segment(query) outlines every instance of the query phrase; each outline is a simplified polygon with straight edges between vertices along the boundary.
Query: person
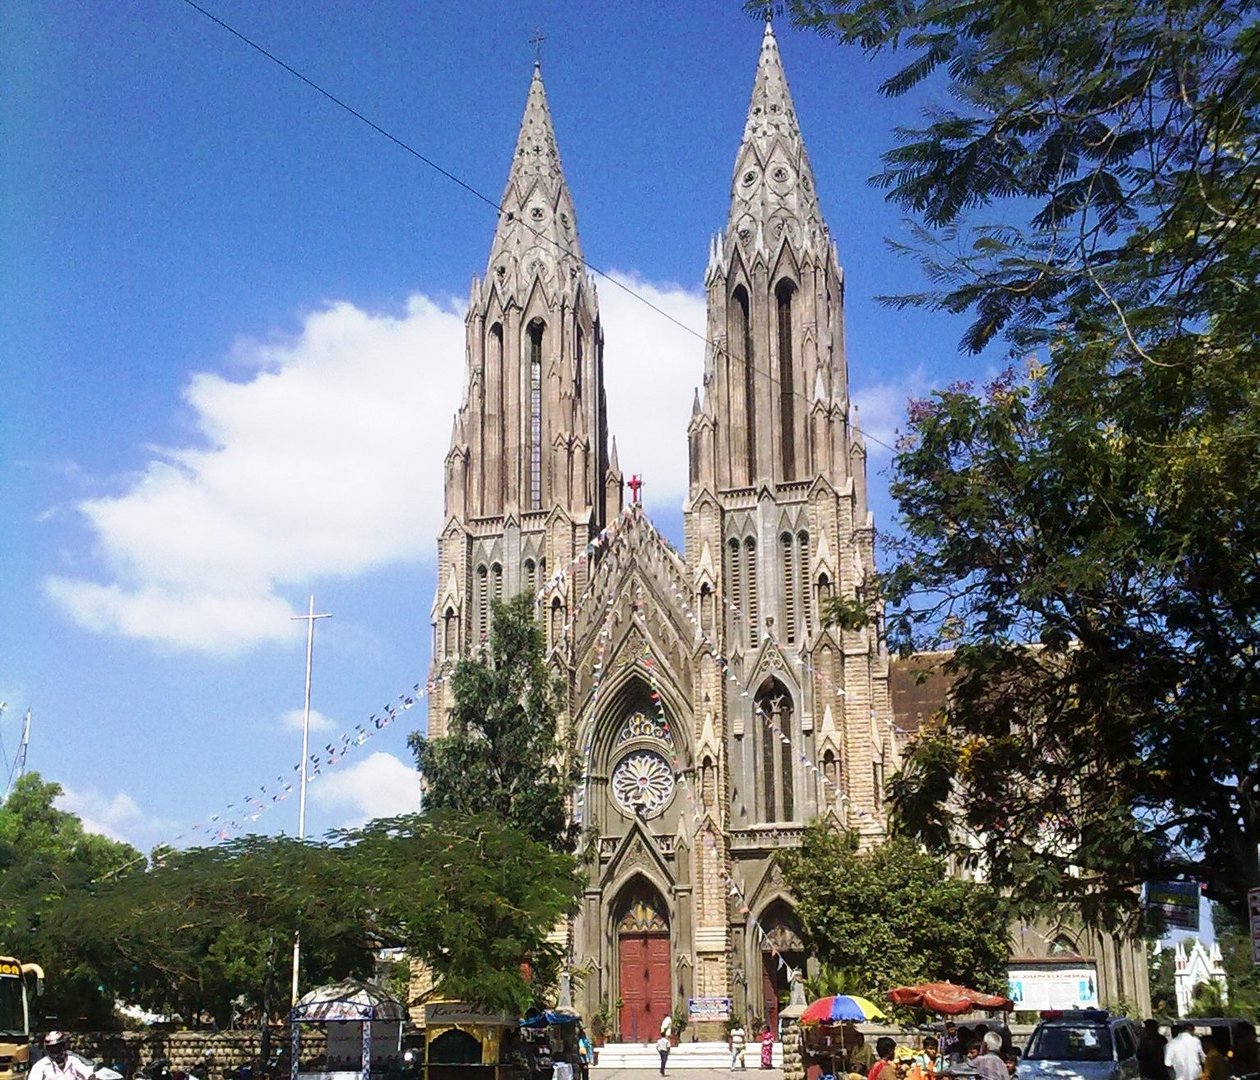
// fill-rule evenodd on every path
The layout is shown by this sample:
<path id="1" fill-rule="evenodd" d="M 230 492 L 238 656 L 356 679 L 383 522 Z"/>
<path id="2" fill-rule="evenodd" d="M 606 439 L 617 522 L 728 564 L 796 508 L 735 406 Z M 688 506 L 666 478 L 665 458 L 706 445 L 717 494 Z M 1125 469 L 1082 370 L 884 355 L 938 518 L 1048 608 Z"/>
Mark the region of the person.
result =
<path id="1" fill-rule="evenodd" d="M 45 1056 L 33 1067 L 28 1075 L 28 1080 L 89 1080 L 92 1074 L 92 1068 L 82 1058 L 70 1053 L 66 1036 L 63 1032 L 55 1030 L 47 1033 L 44 1039 L 43 1045 Z"/>
<path id="2" fill-rule="evenodd" d="M 1173 1037 L 1165 1048 L 1164 1063 L 1171 1072 L 1173 1080 L 1198 1080 L 1202 1070 L 1205 1056 L 1199 1039 L 1193 1034 L 1192 1025 L 1182 1023 L 1173 1026 Z"/>
<path id="3" fill-rule="evenodd" d="M 928 1035 L 923 1040 L 922 1049 L 915 1059 L 923 1075 L 929 1078 L 934 1076 L 937 1069 L 939 1058 L 939 1040 L 934 1036 Z"/>
<path id="4" fill-rule="evenodd" d="M 672 1014 L 666 1014 L 663 1018 L 660 1025 L 660 1034 L 668 1039 L 672 1031 Z"/>
<path id="5" fill-rule="evenodd" d="M 850 1020 L 841 1025 L 841 1046 L 847 1056 L 847 1063 L 850 1072 L 864 1074 L 874 1062 L 874 1056 L 871 1046 L 867 1044 L 864 1036 Z"/>
<path id="6" fill-rule="evenodd" d="M 670 1040 L 669 1035 L 662 1030 L 662 1032 L 655 1045 L 660 1057 L 660 1074 L 662 1077 L 666 1075 L 667 1060 L 670 1052 Z"/>
<path id="7" fill-rule="evenodd" d="M 1160 1033 L 1157 1021 L 1149 1018 L 1144 1021 L 1143 1032 L 1139 1040 L 1136 1053 L 1141 1076 L 1146 1080 L 1169 1080 L 1169 1070 L 1165 1064 L 1164 1055 L 1168 1040 Z"/>
<path id="8" fill-rule="evenodd" d="M 1021 1052 L 1019 1048 L 1012 1045 L 1004 1049 L 1002 1055 L 1006 1064 L 1008 1076 L 1012 1078 L 1016 1077 L 1021 1056 Z"/>
<path id="9" fill-rule="evenodd" d="M 579 1067 L 581 1080 L 589 1080 L 589 1071 L 594 1059 L 594 1050 L 592 1042 L 584 1028 L 579 1027 L 577 1040 L 579 1059 Z"/>
<path id="10" fill-rule="evenodd" d="M 731 1054 L 731 1070 L 734 1070 L 737 1064 L 742 1069 L 746 1068 L 745 1054 L 746 1034 L 740 1022 L 736 1020 L 731 1028 L 728 1039 L 728 1043 Z"/>
<path id="11" fill-rule="evenodd" d="M 772 1068 L 773 1058 L 774 1035 L 768 1023 L 764 1029 L 760 1038 L 761 1047 L 760 1062 L 761 1069 L 768 1069 Z"/>
<path id="12" fill-rule="evenodd" d="M 943 1033 L 939 1046 L 940 1057 L 946 1059 L 957 1055 L 959 1042 L 957 1025 L 955 1021 L 945 1021 Z"/>
<path id="13" fill-rule="evenodd" d="M 998 1032 L 986 1031 L 981 1041 L 973 1044 L 980 1051 L 971 1060 L 971 1064 L 984 1080 L 1008 1080 L 1007 1065 L 1000 1055 L 1003 1040 Z"/>
<path id="14" fill-rule="evenodd" d="M 1236 1076 L 1243 1076 L 1254 1073 L 1260 1072 L 1260 1054 L 1258 1054 L 1256 1030 L 1253 1024 L 1243 1020 L 1238 1025 L 1235 1032 L 1233 1060 L 1233 1071 Z"/>
<path id="15" fill-rule="evenodd" d="M 871 1066 L 867 1074 L 867 1080 L 879 1080 L 882 1074 L 884 1080 L 892 1080 L 895 1070 L 884 1075 L 885 1071 L 893 1061 L 896 1049 L 896 1041 L 889 1036 L 881 1036 L 876 1042 L 875 1050 L 876 1060 Z"/>
<path id="16" fill-rule="evenodd" d="M 1231 1073 L 1230 1063 L 1218 1044 L 1221 1037 L 1214 1035 L 1207 1035 L 1200 1041 L 1204 1052 L 1204 1061 L 1202 1071 L 1202 1080 L 1229 1080 Z"/>

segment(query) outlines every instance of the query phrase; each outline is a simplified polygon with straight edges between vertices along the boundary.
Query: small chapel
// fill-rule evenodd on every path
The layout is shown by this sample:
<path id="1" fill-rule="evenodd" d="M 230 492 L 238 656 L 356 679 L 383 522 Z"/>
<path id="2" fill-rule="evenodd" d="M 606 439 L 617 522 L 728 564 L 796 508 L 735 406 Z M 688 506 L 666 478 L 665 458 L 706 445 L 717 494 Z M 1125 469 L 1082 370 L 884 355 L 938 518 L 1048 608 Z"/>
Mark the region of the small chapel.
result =
<path id="1" fill-rule="evenodd" d="M 706 363 L 685 438 L 690 468 L 681 553 L 661 537 L 627 489 L 606 417 L 602 328 L 597 293 L 583 259 L 575 209 L 564 174 L 540 69 L 536 63 L 485 272 L 473 285 L 466 320 L 466 382 L 445 463 L 445 516 L 438 544 L 429 734 L 443 735 L 450 705 L 441 676 L 485 639 L 492 601 L 527 591 L 536 596 L 553 669 L 568 689 L 567 723 L 583 756 L 583 781 L 573 811 L 591 838 L 582 908 L 566 931 L 572 966 L 584 972 L 575 1004 L 588 1018 L 606 1003 L 619 1003 L 613 1023 L 627 1041 L 655 1037 L 661 1018 L 692 997 L 730 998 L 735 1014 L 775 1020 L 792 973 L 806 960 L 790 897 L 772 861 L 776 849 L 797 843 L 806 823 L 824 815 L 871 839 L 885 831 L 880 791 L 900 760 L 889 690 L 889 659 L 877 632 L 837 632 L 820 624 L 819 608 L 832 595 L 850 595 L 874 568 L 874 527 L 867 503 L 866 451 L 850 400 L 844 336 L 844 281 L 771 26 L 767 23 L 734 169 L 726 222 L 708 250 Z"/>

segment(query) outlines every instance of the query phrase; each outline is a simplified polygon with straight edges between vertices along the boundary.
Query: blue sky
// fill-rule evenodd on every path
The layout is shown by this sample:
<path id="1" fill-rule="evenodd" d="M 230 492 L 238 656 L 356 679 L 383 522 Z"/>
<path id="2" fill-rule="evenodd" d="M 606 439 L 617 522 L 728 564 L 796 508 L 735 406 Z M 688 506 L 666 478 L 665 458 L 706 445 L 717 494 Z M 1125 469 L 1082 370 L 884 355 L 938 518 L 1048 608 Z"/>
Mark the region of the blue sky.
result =
<path id="1" fill-rule="evenodd" d="M 296 798 L 271 803 L 300 752 L 293 718 L 302 705 L 305 598 L 333 616 L 317 628 L 313 703 L 322 722 L 317 747 L 364 723 L 427 675 L 433 553 L 441 510 L 440 470 L 463 372 L 462 317 L 471 277 L 485 271 L 494 211 L 177 0 L 50 4 L 13 0 L 0 18 L 5 153 L 0 161 L 0 490 L 6 521 L 1 541 L 0 734 L 12 754 L 24 711 L 34 710 L 29 765 L 68 788 L 66 803 L 95 827 L 141 845 L 208 838 L 211 814 L 263 832 L 296 829 Z M 544 78 L 586 257 L 690 324 L 703 326 L 702 278 L 710 236 L 721 228 L 762 31 L 735 0 L 668 3 L 253 3 L 206 0 L 207 8 L 479 191 L 499 198 L 531 76 L 533 32 L 541 29 Z M 778 39 L 823 203 L 846 273 L 849 365 L 865 428 L 890 441 L 906 398 L 957 378 L 984 378 L 993 363 L 959 356 L 960 320 L 881 308 L 874 296 L 923 288 L 916 265 L 888 254 L 884 238 L 907 236 L 900 214 L 866 183 L 902 125 L 931 97 L 889 102 L 876 89 L 894 65 L 780 25 Z M 684 426 L 703 361 L 701 344 L 607 282 L 599 290 L 607 345 L 609 417 L 626 472 L 643 473 L 648 508 L 667 534 L 678 535 L 686 464 Z M 405 734 L 424 723 L 421 706 L 356 748 L 312 784 L 309 832 L 403 809 L 416 798 Z M 871 477 L 878 523 L 889 524 L 885 452 L 872 442 Z M 241 798 L 260 791 L 267 812 L 246 824 Z"/>

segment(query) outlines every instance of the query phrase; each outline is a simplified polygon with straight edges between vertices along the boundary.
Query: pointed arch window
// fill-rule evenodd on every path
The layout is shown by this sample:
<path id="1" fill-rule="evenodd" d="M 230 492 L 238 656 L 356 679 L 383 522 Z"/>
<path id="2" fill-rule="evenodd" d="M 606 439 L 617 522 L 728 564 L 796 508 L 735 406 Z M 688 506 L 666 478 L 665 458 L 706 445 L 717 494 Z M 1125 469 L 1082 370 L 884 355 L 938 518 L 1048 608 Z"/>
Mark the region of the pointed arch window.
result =
<path id="1" fill-rule="evenodd" d="M 760 782 L 764 821 L 791 821 L 795 814 L 795 773 L 792 749 L 797 736 L 794 725 L 794 708 L 791 695 L 785 686 L 775 678 L 767 678 L 758 690 L 755 701 L 758 714 L 760 746 Z"/>
<path id="2" fill-rule="evenodd" d="M 822 774 L 825 780 L 822 802 L 826 804 L 830 804 L 838 801 L 840 796 L 838 759 L 834 751 L 829 749 L 824 752 L 822 760 Z"/>
<path id="3" fill-rule="evenodd" d="M 782 577 L 784 641 L 789 644 L 795 643 L 797 635 L 797 593 L 798 587 L 796 543 L 791 533 L 785 533 L 780 537 Z"/>
<path id="4" fill-rule="evenodd" d="M 503 569 L 501 564 L 495 562 L 491 569 L 491 575 L 492 599 L 496 602 L 501 602 L 503 598 Z"/>
<path id="5" fill-rule="evenodd" d="M 807 531 L 802 530 L 797 533 L 796 566 L 796 576 L 800 597 L 800 636 L 804 639 L 810 632 L 812 621 L 811 591 L 808 584 L 809 566 L 809 535 Z"/>
<path id="6" fill-rule="evenodd" d="M 444 624 L 443 633 L 444 640 L 443 645 L 443 656 L 450 657 L 456 655 L 458 651 L 458 617 L 453 607 L 447 607 L 443 619 Z"/>
<path id="7" fill-rule="evenodd" d="M 537 570 L 535 561 L 532 559 L 526 559 L 524 563 L 525 581 L 525 587 L 527 592 L 530 596 L 534 596 L 537 591 Z"/>
<path id="8" fill-rule="evenodd" d="M 742 643 L 743 636 L 739 631 L 744 599 L 742 585 L 742 550 L 740 540 L 733 538 L 728 541 L 728 591 L 730 624 L 732 629 L 733 644 Z"/>
<path id="9" fill-rule="evenodd" d="M 541 509 L 542 497 L 542 355 L 544 324 L 541 319 L 534 319 L 528 326 L 529 347 L 529 404 L 530 426 L 529 492 L 531 510 Z"/>
<path id="10" fill-rule="evenodd" d="M 551 646 L 555 649 L 559 644 L 563 633 L 564 623 L 564 610 L 560 597 L 554 597 L 551 604 L 550 613 L 551 635 Z"/>
<path id="11" fill-rule="evenodd" d="M 581 402 L 582 394 L 584 358 L 584 333 L 580 324 L 576 330 L 574 380 L 574 395 L 577 401 Z"/>
<path id="12" fill-rule="evenodd" d="M 484 415 L 482 430 L 487 443 L 485 460 L 480 465 L 482 492 L 482 511 L 493 514 L 501 511 L 503 503 L 503 456 L 506 443 L 505 432 L 506 419 L 503 404 L 504 380 L 503 362 L 504 338 L 502 324 L 496 323 L 491 326 L 488 338 L 487 375 L 483 398 L 483 408 L 488 415 Z"/>
<path id="13" fill-rule="evenodd" d="M 734 324 L 731 330 L 731 340 L 737 352 L 737 359 L 742 367 L 742 371 L 734 374 L 743 381 L 743 405 L 745 436 L 745 455 L 746 483 L 751 486 L 755 482 L 757 473 L 756 454 L 756 386 L 749 295 L 742 285 L 736 287 L 732 295 Z"/>
<path id="14" fill-rule="evenodd" d="M 483 564 L 478 566 L 476 573 L 475 595 L 476 609 L 476 633 L 478 641 L 485 641 L 488 631 L 488 608 L 489 604 L 488 575 L 488 568 Z"/>
<path id="15" fill-rule="evenodd" d="M 796 433 L 795 429 L 796 397 L 795 359 L 793 354 L 794 338 L 792 315 L 793 298 L 797 288 L 790 279 L 783 279 L 775 289 L 777 315 L 780 403 L 780 433 L 781 461 L 784 480 L 794 480 L 796 472 Z"/>
<path id="16" fill-rule="evenodd" d="M 749 536 L 744 543 L 745 578 L 747 595 L 746 612 L 749 644 L 754 647 L 760 643 L 760 633 L 757 580 L 757 555 L 755 538 Z"/>

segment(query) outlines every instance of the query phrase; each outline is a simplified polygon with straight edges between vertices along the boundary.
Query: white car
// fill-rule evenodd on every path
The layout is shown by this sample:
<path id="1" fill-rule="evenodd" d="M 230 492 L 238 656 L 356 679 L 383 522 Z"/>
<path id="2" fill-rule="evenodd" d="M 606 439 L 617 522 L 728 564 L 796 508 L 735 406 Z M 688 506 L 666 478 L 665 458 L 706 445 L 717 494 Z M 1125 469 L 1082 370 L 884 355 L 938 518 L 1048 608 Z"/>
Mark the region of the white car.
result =
<path id="1" fill-rule="evenodd" d="M 1140 1073 L 1136 1053 L 1141 1030 L 1129 1018 L 1112 1016 L 1103 1010 L 1088 1009 L 1076 1011 L 1044 1012 L 1028 1043 L 1019 1068 L 1020 1080 L 1138 1080 Z"/>

